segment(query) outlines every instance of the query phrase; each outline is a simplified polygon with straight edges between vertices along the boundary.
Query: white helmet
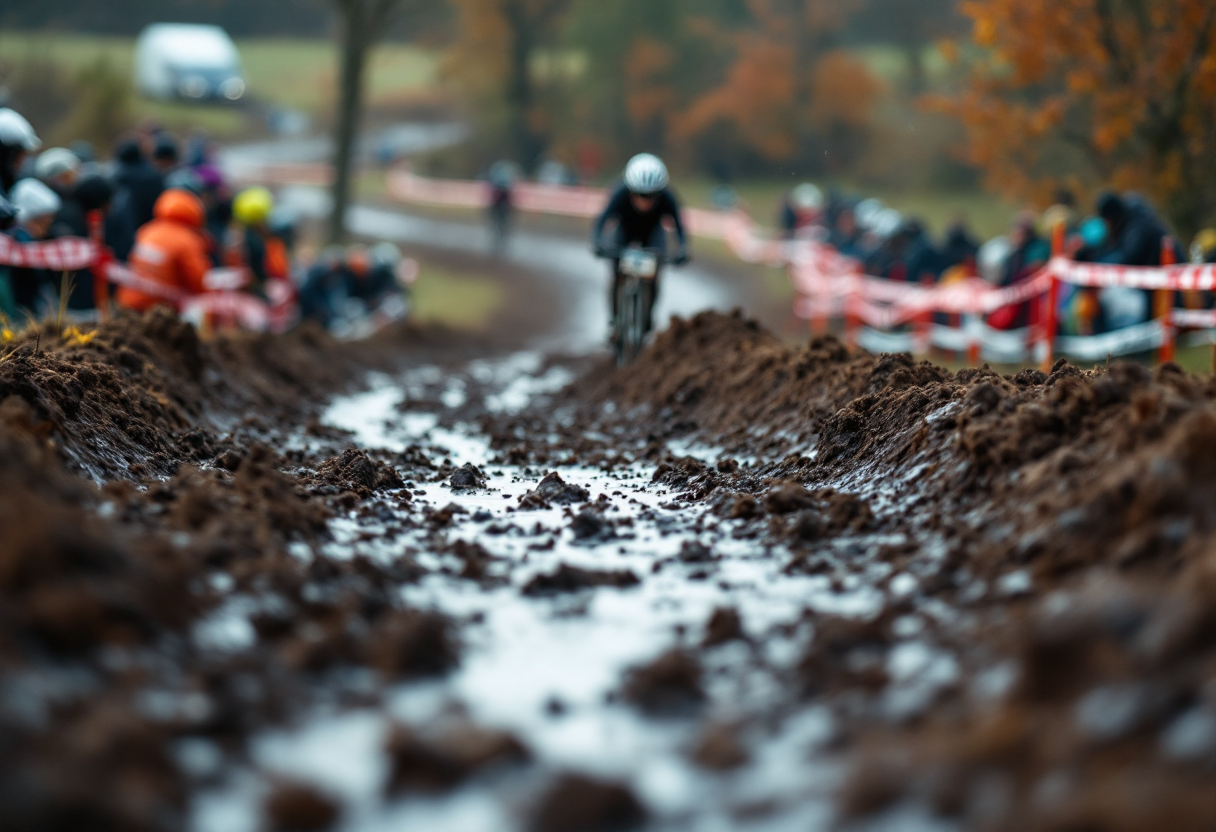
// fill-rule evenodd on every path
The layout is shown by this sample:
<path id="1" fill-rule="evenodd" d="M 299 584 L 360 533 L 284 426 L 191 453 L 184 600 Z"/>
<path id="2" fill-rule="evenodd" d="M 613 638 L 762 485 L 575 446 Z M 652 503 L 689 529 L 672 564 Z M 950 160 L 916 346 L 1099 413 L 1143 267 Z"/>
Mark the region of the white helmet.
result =
<path id="1" fill-rule="evenodd" d="M 399 248 L 394 244 L 390 242 L 381 242 L 372 247 L 370 254 L 372 261 L 376 266 L 394 268 L 402 261 L 402 254 Z"/>
<path id="2" fill-rule="evenodd" d="M 663 162 L 657 157 L 648 153 L 643 153 L 635 156 L 628 162 L 624 174 L 624 184 L 631 193 L 643 196 L 655 195 L 668 186 L 669 179 L 668 172 Z"/>
<path id="3" fill-rule="evenodd" d="M 9 108 L 0 108 L 0 143 L 10 147 L 18 147 L 26 151 L 32 152 L 38 150 L 42 144 L 28 121 L 18 113 Z"/>
<path id="4" fill-rule="evenodd" d="M 860 201 L 853 212 L 859 226 L 866 230 L 873 230 L 875 224 L 884 209 L 883 205 L 878 199 L 870 198 Z"/>
<path id="5" fill-rule="evenodd" d="M 28 220 L 55 214 L 61 208 L 61 198 L 45 184 L 36 179 L 27 178 L 19 181 L 15 184 L 10 195 L 10 200 L 17 210 L 18 220 L 23 222 Z"/>
<path id="6" fill-rule="evenodd" d="M 1013 252 L 1013 244 L 1007 236 L 999 236 L 989 240 L 979 247 L 976 258 L 978 272 L 985 281 L 993 285 L 999 285 L 1006 265 Z"/>
<path id="7" fill-rule="evenodd" d="M 791 194 L 791 201 L 796 208 L 805 211 L 819 211 L 823 208 L 825 200 L 822 191 L 812 183 L 802 183 L 794 188 Z"/>
<path id="8" fill-rule="evenodd" d="M 41 153 L 36 160 L 34 168 L 36 175 L 43 180 L 51 180 L 67 173 L 77 173 L 81 167 L 81 162 L 75 154 L 64 148 L 51 148 Z"/>

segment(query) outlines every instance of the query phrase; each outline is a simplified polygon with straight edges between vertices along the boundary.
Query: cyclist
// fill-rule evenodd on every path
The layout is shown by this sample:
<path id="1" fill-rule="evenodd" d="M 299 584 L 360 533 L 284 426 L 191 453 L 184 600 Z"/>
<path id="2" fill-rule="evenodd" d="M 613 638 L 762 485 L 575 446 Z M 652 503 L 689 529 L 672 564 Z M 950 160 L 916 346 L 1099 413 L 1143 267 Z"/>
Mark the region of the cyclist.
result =
<path id="1" fill-rule="evenodd" d="M 489 179 L 491 191 L 488 212 L 491 230 L 493 253 L 500 257 L 505 254 L 513 211 L 513 190 L 518 175 L 514 164 L 505 160 L 500 160 L 490 167 Z"/>
<path id="2" fill-rule="evenodd" d="M 657 157 L 647 152 L 633 157 L 626 166 L 622 184 L 612 195 L 606 207 L 594 223 L 593 243 L 596 256 L 613 259 L 613 281 L 610 294 L 611 312 L 610 328 L 614 328 L 618 312 L 618 296 L 621 280 L 619 251 L 633 243 L 662 253 L 667 251 L 667 237 L 662 220 L 670 217 L 677 239 L 677 253 L 670 261 L 678 267 L 689 262 L 687 239 L 677 200 L 668 187 L 669 177 L 665 164 Z M 660 288 L 657 273 L 645 315 L 644 330 L 648 333 L 653 327 L 652 312 Z M 616 222 L 614 239 L 606 245 L 604 230 L 610 219 Z"/>

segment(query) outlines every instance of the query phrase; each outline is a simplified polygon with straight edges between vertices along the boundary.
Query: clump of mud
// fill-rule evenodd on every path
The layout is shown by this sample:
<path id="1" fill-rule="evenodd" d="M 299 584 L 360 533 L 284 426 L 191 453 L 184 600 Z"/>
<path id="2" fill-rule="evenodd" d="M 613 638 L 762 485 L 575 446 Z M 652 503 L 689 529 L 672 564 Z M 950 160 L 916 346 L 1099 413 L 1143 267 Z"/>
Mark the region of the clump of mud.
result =
<path id="1" fill-rule="evenodd" d="M 569 773 L 559 777 L 542 797 L 534 811 L 528 827 L 529 832 L 628 832 L 642 828 L 647 817 L 645 808 L 629 788 L 621 784 L 593 779 L 584 775 Z"/>
<path id="2" fill-rule="evenodd" d="M 374 492 L 403 489 L 404 483 L 400 475 L 392 466 L 370 458 L 365 451 L 349 447 L 339 456 L 327 460 L 319 467 L 313 480 L 316 484 L 315 493 L 333 494 L 345 491 L 353 492 L 363 499 L 369 499 Z"/>

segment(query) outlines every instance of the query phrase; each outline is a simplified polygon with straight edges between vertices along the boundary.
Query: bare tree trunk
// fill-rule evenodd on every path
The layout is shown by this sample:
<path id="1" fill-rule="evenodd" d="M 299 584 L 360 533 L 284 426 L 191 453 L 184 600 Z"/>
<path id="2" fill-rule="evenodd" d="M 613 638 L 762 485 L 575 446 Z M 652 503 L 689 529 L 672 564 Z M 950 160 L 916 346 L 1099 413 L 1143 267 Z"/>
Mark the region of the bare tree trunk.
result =
<path id="1" fill-rule="evenodd" d="M 346 237 L 345 218 L 351 195 L 353 156 L 362 109 L 363 79 L 372 36 L 368 29 L 369 16 L 357 0 L 346 0 L 337 4 L 343 19 L 340 80 L 334 141 L 333 166 L 335 177 L 332 189 L 332 208 L 329 223 L 328 236 L 330 243 L 343 243 Z"/>
<path id="2" fill-rule="evenodd" d="M 534 101 L 534 93 L 531 75 L 531 59 L 533 54 L 535 33 L 531 30 L 538 22 L 530 18 L 522 2 L 508 2 L 503 9 L 511 36 L 509 67 L 509 75 L 506 86 L 506 99 L 509 110 L 509 132 L 516 160 L 529 170 L 535 165 L 537 159 L 543 151 L 543 141 L 534 132 L 530 123 L 530 114 Z"/>

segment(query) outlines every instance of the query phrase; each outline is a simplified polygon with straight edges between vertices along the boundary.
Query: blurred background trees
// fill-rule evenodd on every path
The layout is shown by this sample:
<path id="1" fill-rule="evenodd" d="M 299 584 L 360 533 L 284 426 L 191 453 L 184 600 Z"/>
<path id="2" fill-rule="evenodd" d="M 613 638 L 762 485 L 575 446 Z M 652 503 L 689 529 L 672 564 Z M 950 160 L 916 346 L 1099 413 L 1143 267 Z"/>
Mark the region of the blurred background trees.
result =
<path id="1" fill-rule="evenodd" d="M 394 25 L 372 27 L 379 42 L 420 46 L 402 65 L 402 93 L 392 96 L 395 69 L 376 73 L 369 119 L 379 123 L 417 116 L 423 82 L 434 117 L 461 117 L 474 128 L 468 144 L 425 161 L 436 172 L 468 176 L 505 157 L 534 172 L 545 159 L 558 160 L 588 178 L 608 178 L 630 154 L 647 149 L 664 155 L 685 180 L 791 182 L 813 176 L 868 190 L 972 193 L 982 184 L 1011 199 L 1043 203 L 1060 184 L 1089 197 L 1100 185 L 1139 189 L 1160 203 L 1181 233 L 1216 216 L 1216 2 L 1198 0 L 725 0 L 410 0 L 411 12 Z M 14 27 L 134 35 L 145 24 L 170 18 L 219 23 L 237 38 L 295 38 L 294 44 L 342 41 L 342 0 L 63 0 L 8 0 L 0 6 L 0 38 Z M 48 119 L 104 141 L 129 115 L 122 93 L 122 61 L 91 71 L 45 69 L 38 54 L 26 66 L 0 51 L 0 78 L 26 106 L 46 109 Z M 332 127 L 339 64 L 297 59 L 291 72 L 265 73 L 293 85 L 293 95 L 328 100 L 310 113 L 319 124 Z M 250 84 L 255 100 L 268 86 Z M 419 54 L 437 70 L 416 66 Z"/>
<path id="2" fill-rule="evenodd" d="M 960 53 L 969 82 L 957 95 L 936 99 L 936 106 L 960 119 L 966 127 L 968 160 L 983 169 L 992 188 L 1041 202 L 1054 187 L 1066 185 L 1086 191 L 1102 186 L 1143 191 L 1163 208 L 1178 232 L 1188 237 L 1216 212 L 1216 4 L 1209 0 L 1054 0 L 1050 3 L 1028 3 L 1023 0 L 987 0 L 961 4 L 974 29 L 968 49 Z"/>

